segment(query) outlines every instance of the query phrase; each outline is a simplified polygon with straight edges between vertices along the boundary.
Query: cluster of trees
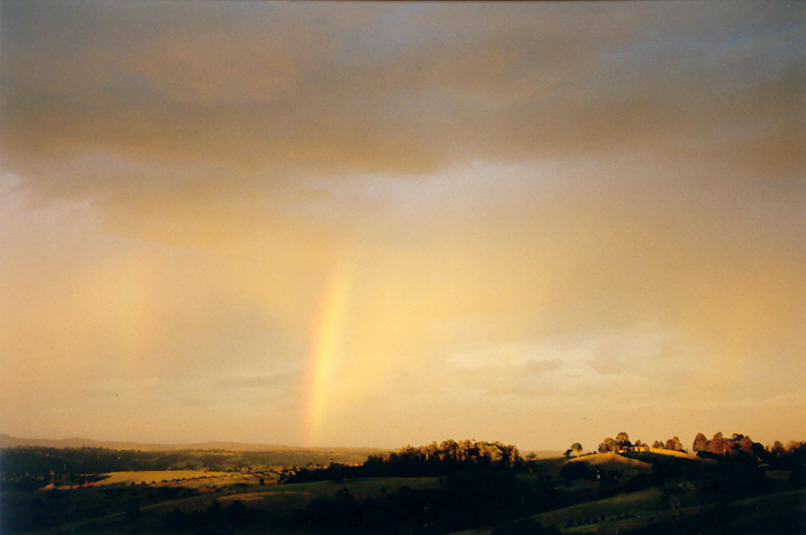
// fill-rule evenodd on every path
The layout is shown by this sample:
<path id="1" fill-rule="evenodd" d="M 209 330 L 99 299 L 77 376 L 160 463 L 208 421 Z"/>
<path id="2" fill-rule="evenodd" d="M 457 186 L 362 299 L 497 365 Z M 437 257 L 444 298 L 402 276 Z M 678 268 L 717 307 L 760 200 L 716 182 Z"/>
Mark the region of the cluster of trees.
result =
<path id="1" fill-rule="evenodd" d="M 604 439 L 602 443 L 599 444 L 598 449 L 599 453 L 607 453 L 607 452 L 623 450 L 635 446 L 642 446 L 641 440 L 637 440 L 635 444 L 631 442 L 627 433 L 625 432 L 619 432 L 616 436 L 616 438 L 608 437 Z"/>
<path id="2" fill-rule="evenodd" d="M 739 433 L 733 433 L 731 438 L 725 438 L 721 432 L 717 432 L 710 441 L 703 433 L 698 433 L 694 440 L 692 449 L 699 454 L 724 456 L 745 455 L 767 462 L 784 459 L 790 457 L 801 455 L 806 451 L 806 442 L 790 441 L 786 447 L 779 441 L 775 441 L 771 446 L 765 446 L 758 442 L 754 442 L 750 437 Z"/>
<path id="3" fill-rule="evenodd" d="M 507 465 L 512 465 L 521 460 L 518 448 L 513 445 L 506 445 L 500 442 L 491 442 L 470 440 L 456 441 L 450 439 L 438 444 L 434 442 L 428 445 L 416 447 L 407 446 L 396 451 L 379 455 L 370 456 L 367 462 L 381 462 L 391 464 L 398 462 L 402 459 L 418 462 L 428 462 L 434 460 L 451 463 L 485 463 Z"/>
<path id="4" fill-rule="evenodd" d="M 717 432 L 710 441 L 703 433 L 698 433 L 694 440 L 692 450 L 698 453 L 710 453 L 716 455 L 723 455 L 742 454 L 753 455 L 761 452 L 765 448 L 759 443 L 753 442 L 751 438 L 735 432 L 730 439 L 724 438 L 722 432 Z"/>
<path id="5" fill-rule="evenodd" d="M 566 450 L 564 454 L 566 459 L 569 458 L 572 452 L 576 453 L 577 457 L 581 455 L 582 450 L 583 452 L 583 447 L 580 442 L 575 442 Z"/>
<path id="6" fill-rule="evenodd" d="M 806 442 L 800 441 L 790 441 L 786 447 L 779 441 L 775 441 L 772 445 L 765 448 L 768 453 L 778 458 L 784 458 L 782 457 L 803 455 L 806 450 Z"/>
<path id="7" fill-rule="evenodd" d="M 697 433 L 691 449 L 699 455 L 725 456 L 742 455 L 769 462 L 799 455 L 806 450 L 806 442 L 800 442 L 792 441 L 785 447 L 780 441 L 776 441 L 772 446 L 766 446 L 754 441 L 748 436 L 738 433 L 733 433 L 730 439 L 725 437 L 719 431 L 710 440 L 702 433 Z M 648 447 L 648 445 L 638 440 L 631 442 L 626 432 L 619 432 L 615 438 L 607 437 L 599 444 L 598 451 L 602 453 L 622 451 L 626 449 Z M 680 439 L 675 436 L 665 441 L 657 440 L 652 444 L 652 448 L 686 452 Z M 566 458 L 572 453 L 579 444 L 575 443 L 573 447 L 566 451 Z"/>
<path id="8" fill-rule="evenodd" d="M 478 467 L 505 468 L 517 468 L 523 465 L 523 461 L 516 446 L 501 443 L 470 440 L 459 441 L 447 440 L 439 444 L 433 442 L 428 445 L 416 447 L 408 446 L 393 452 L 370 456 L 362 465 L 354 466 L 332 463 L 327 467 L 311 469 L 305 468 L 292 473 L 286 473 L 281 476 L 281 482 L 298 482 L 367 477 L 413 477 L 451 474 L 467 468 Z"/>
<path id="9" fill-rule="evenodd" d="M 751 438 L 742 434 L 734 433 L 731 438 L 725 438 L 722 433 L 718 431 L 710 441 L 703 433 L 698 433 L 694 440 L 692 448 L 693 452 L 718 455 L 748 454 L 760 458 L 768 458 L 770 453 L 777 457 L 799 451 L 806 443 L 792 441 L 785 448 L 781 442 L 777 441 L 771 446 L 766 447 L 757 442 L 753 442 Z M 631 442 L 626 432 L 619 432 L 615 439 L 607 436 L 598 447 L 598 451 L 602 453 L 620 451 L 632 448 L 648 447 L 648 445 L 638 440 Z M 651 447 L 655 448 L 684 452 L 686 451 L 679 437 L 675 436 L 665 441 L 655 440 Z M 573 451 L 577 451 L 576 446 L 581 450 L 579 443 L 575 443 L 566 453 L 566 458 Z M 768 455 L 764 455 L 765 451 Z"/>
<path id="10" fill-rule="evenodd" d="M 678 437 L 674 436 L 674 437 L 669 439 L 665 441 L 656 440 L 652 446 L 653 448 L 664 449 L 675 451 L 685 452 L 686 451 L 683 446 L 682 443 Z"/>
<path id="11" fill-rule="evenodd" d="M 623 451 L 634 448 L 649 448 L 649 444 L 644 443 L 639 439 L 632 443 L 627 432 L 619 432 L 615 438 L 607 437 L 598 445 L 598 452 L 602 453 Z M 651 447 L 679 451 L 685 451 L 679 438 L 676 436 L 664 442 L 656 440 Z M 583 447 L 577 442 L 572 445 L 565 453 L 567 459 L 574 451 L 579 456 Z"/>

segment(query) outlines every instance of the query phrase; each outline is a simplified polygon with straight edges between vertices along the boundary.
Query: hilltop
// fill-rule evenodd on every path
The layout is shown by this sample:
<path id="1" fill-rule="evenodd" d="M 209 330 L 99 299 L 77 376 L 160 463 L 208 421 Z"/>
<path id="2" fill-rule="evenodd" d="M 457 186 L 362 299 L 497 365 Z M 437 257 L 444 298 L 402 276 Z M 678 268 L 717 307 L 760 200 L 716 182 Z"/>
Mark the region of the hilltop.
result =
<path id="1" fill-rule="evenodd" d="M 521 457 L 516 446 L 503 443 L 453 439 L 371 455 L 361 464 L 341 464 L 337 458 L 320 458 L 311 463 L 312 453 L 209 451 L 148 451 L 83 448 L 16 447 L 0 450 L 0 508 L 11 513 L 0 518 L 0 532 L 21 535 L 40 533 L 146 533 L 173 535 L 239 533 L 243 534 L 396 533 L 502 535 L 569 535 L 583 533 L 674 535 L 681 532 L 714 535 L 725 533 L 796 533 L 803 524 L 805 442 L 754 453 L 731 447 L 724 455 L 702 450 L 696 455 L 676 450 L 627 445 L 627 433 L 619 433 L 618 449 L 570 458 L 529 459 Z M 714 440 L 713 450 L 725 445 Z"/>
<path id="2" fill-rule="evenodd" d="M 569 459 L 568 462 L 585 462 L 595 466 L 605 464 L 621 464 L 636 467 L 652 469 L 652 465 L 649 463 L 623 456 L 615 452 L 608 452 L 604 453 L 600 453 L 590 454 L 572 458 Z"/>

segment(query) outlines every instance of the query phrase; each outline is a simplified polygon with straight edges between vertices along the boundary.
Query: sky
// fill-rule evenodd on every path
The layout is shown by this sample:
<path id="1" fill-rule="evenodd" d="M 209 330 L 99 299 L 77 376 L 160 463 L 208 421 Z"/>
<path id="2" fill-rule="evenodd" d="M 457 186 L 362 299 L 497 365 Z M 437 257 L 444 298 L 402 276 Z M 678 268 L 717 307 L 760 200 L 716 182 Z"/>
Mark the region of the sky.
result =
<path id="1" fill-rule="evenodd" d="M 400 446 L 449 439 L 499 440 L 525 449 L 564 449 L 577 440 L 588 450 L 622 430 L 645 441 L 739 432 L 763 442 L 806 439 L 806 281 L 805 87 L 806 7 L 795 2 L 488 3 L 2 2 L 0 9 L 0 432 L 25 437 L 180 442 L 226 440 L 307 446 Z"/>

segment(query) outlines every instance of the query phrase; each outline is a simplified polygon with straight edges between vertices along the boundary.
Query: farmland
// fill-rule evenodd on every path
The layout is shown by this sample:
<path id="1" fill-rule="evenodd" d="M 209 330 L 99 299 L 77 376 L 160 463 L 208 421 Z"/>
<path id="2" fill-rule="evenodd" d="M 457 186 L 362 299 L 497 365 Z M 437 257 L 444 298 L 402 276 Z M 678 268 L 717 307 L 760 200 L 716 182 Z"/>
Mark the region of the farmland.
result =
<path id="1" fill-rule="evenodd" d="M 75 450 L 15 449 L 3 451 L 2 533 L 25 535 L 53 533 L 189 533 L 300 534 L 330 532 L 371 533 L 461 533 L 477 535 L 516 533 L 673 533 L 690 529 L 709 535 L 730 524 L 740 533 L 785 533 L 802 525 L 806 500 L 795 454 L 776 458 L 771 452 L 762 466 L 745 456 L 708 457 L 664 450 L 616 453 L 611 451 L 567 458 L 521 460 L 515 448 L 501 443 L 447 442 L 370 456 L 363 464 L 264 465 L 253 461 L 269 459 L 267 452 L 246 455 L 242 452 L 158 452 L 121 452 L 88 448 Z M 200 469 L 116 470 L 89 473 L 69 468 L 138 462 L 144 465 L 168 461 L 181 465 L 201 458 L 213 465 L 225 458 L 252 461 L 229 470 Z M 64 465 L 65 458 L 76 462 L 71 466 Z M 51 470 L 61 462 L 62 472 Z"/>
<path id="2" fill-rule="evenodd" d="M 190 488 L 208 486 L 217 486 L 237 484 L 248 484 L 254 481 L 256 484 L 255 476 L 238 472 L 222 472 L 199 470 L 167 470 L 163 471 L 132 471 L 112 472 L 100 475 L 101 479 L 86 483 L 86 486 L 131 485 L 173 486 Z M 44 488 L 54 488 L 52 484 Z"/>

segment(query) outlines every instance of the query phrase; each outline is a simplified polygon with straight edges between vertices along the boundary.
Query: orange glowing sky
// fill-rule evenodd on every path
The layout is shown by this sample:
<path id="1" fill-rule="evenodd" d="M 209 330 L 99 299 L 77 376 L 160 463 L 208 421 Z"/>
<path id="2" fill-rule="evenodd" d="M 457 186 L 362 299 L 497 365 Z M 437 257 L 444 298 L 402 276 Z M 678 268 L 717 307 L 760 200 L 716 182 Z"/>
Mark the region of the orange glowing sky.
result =
<path id="1" fill-rule="evenodd" d="M 805 4 L 779 2 L 538 4 L 2 2 L 0 37 L 0 431 L 17 436 L 57 438 L 70 436 L 160 442 L 223 440 L 291 444 L 395 447 L 451 438 L 502 440 L 527 448 L 562 449 L 577 439 L 588 448 L 622 430 L 649 442 L 677 435 L 688 444 L 696 433 L 741 432 L 761 441 L 806 439 L 806 337 L 804 130 Z"/>

